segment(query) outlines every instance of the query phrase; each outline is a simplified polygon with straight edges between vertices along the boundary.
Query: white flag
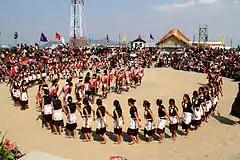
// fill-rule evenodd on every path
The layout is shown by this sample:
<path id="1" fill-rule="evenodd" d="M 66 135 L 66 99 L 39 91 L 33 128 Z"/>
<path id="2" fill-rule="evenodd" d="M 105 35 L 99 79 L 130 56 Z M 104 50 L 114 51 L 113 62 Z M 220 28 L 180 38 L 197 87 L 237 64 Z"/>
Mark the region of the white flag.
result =
<path id="1" fill-rule="evenodd" d="M 64 37 L 61 37 L 61 40 L 64 45 L 65 45 L 65 41 Z"/>

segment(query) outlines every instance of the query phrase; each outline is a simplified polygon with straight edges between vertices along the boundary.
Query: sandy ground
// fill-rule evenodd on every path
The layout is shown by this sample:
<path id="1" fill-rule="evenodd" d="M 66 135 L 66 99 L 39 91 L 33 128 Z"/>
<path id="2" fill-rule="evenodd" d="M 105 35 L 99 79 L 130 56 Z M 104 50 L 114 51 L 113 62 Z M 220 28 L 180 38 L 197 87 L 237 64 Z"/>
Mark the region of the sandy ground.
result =
<path id="1" fill-rule="evenodd" d="M 102 160 L 108 160 L 111 155 L 120 155 L 131 160 L 152 160 L 167 159 L 171 160 L 188 159 L 195 160 L 212 159 L 210 160 L 219 159 L 240 159 L 240 153 L 239 149 L 240 135 L 239 126 L 233 125 L 236 118 L 229 116 L 229 114 L 233 100 L 237 92 L 237 83 L 224 78 L 224 97 L 220 99 L 218 109 L 222 116 L 212 117 L 207 124 L 205 122 L 197 133 L 190 132 L 190 138 L 184 138 L 180 129 L 176 142 L 173 142 L 169 136 L 170 134 L 168 129 L 166 129 L 166 135 L 167 139 L 164 143 L 160 144 L 156 141 L 150 144 L 146 144 L 143 140 L 141 145 L 129 146 L 127 141 L 120 145 L 114 145 L 112 140 L 113 124 L 113 120 L 107 116 L 108 128 L 108 134 L 109 140 L 106 145 L 102 145 L 97 141 L 90 143 L 84 143 L 77 139 L 67 139 L 63 136 L 57 136 L 52 134 L 41 127 L 41 122 L 35 120 L 39 114 L 36 110 L 35 103 L 35 99 L 37 87 L 30 88 L 30 109 L 26 111 L 21 111 L 13 106 L 9 96 L 9 92 L 5 85 L 0 86 L 0 100 L 1 104 L 0 111 L 0 130 L 7 131 L 8 138 L 16 141 L 19 145 L 26 153 L 35 150 L 41 151 L 66 158 L 76 160 L 80 159 L 89 160 L 97 159 Z M 166 108 L 169 98 L 173 97 L 176 101 L 179 109 L 183 94 L 187 93 L 191 95 L 193 90 L 195 90 L 200 86 L 207 83 L 206 75 L 197 73 L 177 71 L 170 69 L 147 69 L 145 75 L 143 85 L 135 89 L 131 89 L 130 92 L 119 95 L 112 92 L 104 102 L 108 111 L 112 112 L 113 108 L 112 104 L 115 99 L 119 100 L 122 106 L 125 117 L 125 121 L 124 132 L 127 128 L 129 119 L 127 99 L 131 97 L 137 99 L 136 107 L 137 106 L 141 117 L 143 120 L 143 111 L 142 102 L 146 99 L 152 103 L 152 109 L 156 117 L 157 108 L 154 101 L 158 98 L 163 99 Z M 82 121 L 78 113 L 78 129 L 81 128 Z M 124 140 L 128 140 L 129 137 L 124 134 Z M 92 128 L 95 130 L 95 122 Z M 65 84 L 62 80 L 61 85 Z M 144 126 L 144 121 L 141 125 Z M 95 104 L 93 107 L 96 108 Z"/>

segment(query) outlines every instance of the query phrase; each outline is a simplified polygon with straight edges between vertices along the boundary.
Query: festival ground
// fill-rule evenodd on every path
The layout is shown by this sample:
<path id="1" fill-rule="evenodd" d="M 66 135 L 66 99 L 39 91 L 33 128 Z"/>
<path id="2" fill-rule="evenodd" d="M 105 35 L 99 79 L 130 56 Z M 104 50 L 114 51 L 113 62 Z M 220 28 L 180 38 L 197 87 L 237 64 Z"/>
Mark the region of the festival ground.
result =
<path id="1" fill-rule="evenodd" d="M 108 137 L 110 137 L 107 143 L 103 145 L 96 141 L 88 143 L 84 143 L 78 139 L 68 139 L 63 136 L 54 135 L 48 131 L 41 127 L 41 121 L 35 121 L 39 114 L 36 110 L 35 98 L 37 91 L 37 85 L 29 90 L 30 100 L 30 109 L 25 111 L 21 111 L 13 106 L 10 97 L 9 92 L 5 85 L 0 86 L 0 99 L 1 103 L 0 112 L 0 130 L 7 131 L 7 135 L 9 139 L 15 140 L 26 153 L 35 150 L 46 152 L 55 155 L 75 160 L 81 159 L 92 160 L 108 160 L 111 155 L 120 155 L 131 160 L 153 160 L 166 159 L 170 160 L 189 159 L 199 160 L 208 159 L 214 160 L 215 159 L 240 159 L 240 154 L 239 150 L 240 144 L 240 135 L 239 126 L 234 125 L 235 118 L 229 116 L 232 103 L 237 92 L 237 83 L 223 77 L 224 82 L 223 89 L 224 98 L 220 98 L 218 109 L 220 114 L 210 119 L 208 123 L 204 123 L 199 129 L 197 133 L 190 132 L 190 138 L 184 138 L 180 129 L 176 142 L 172 141 L 169 137 L 170 133 L 168 129 L 166 131 L 166 138 L 165 142 L 161 144 L 155 140 L 149 144 L 144 141 L 140 144 L 129 146 L 127 142 L 124 142 L 120 145 L 115 145 L 112 140 L 113 134 L 113 120 L 107 116 L 108 129 Z M 125 118 L 124 132 L 127 128 L 129 119 L 129 107 L 126 100 L 131 97 L 137 100 L 136 106 L 138 107 L 139 113 L 142 120 L 142 129 L 144 125 L 143 113 L 144 109 L 142 106 L 143 100 L 147 99 L 151 102 L 156 124 L 157 108 L 154 101 L 158 98 L 163 99 L 165 107 L 168 107 L 168 102 L 169 98 L 174 98 L 181 114 L 181 109 L 180 105 L 182 100 L 183 94 L 187 93 L 192 97 L 192 91 L 198 89 L 198 87 L 207 83 L 206 74 L 178 71 L 170 69 L 146 69 L 143 84 L 135 89 L 131 89 L 129 92 L 125 92 L 120 95 L 113 93 L 109 94 L 108 98 L 103 102 L 108 111 L 112 112 L 113 108 L 112 102 L 116 99 L 120 100 Z M 78 125 L 78 129 L 81 128 L 82 120 L 78 114 L 77 119 Z M 129 137 L 124 133 L 124 140 L 128 141 Z M 61 88 L 65 81 L 60 81 Z M 94 122 L 93 128 L 95 131 L 96 122 Z M 144 139 L 141 131 L 140 139 Z M 97 106 L 92 106 L 95 110 Z"/>

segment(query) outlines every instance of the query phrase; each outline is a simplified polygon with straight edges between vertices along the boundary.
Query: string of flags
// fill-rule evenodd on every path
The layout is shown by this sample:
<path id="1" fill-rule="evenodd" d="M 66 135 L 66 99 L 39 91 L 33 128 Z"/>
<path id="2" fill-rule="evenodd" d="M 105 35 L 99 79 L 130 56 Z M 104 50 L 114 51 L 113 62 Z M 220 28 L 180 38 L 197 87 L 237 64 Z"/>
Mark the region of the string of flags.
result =
<path id="1" fill-rule="evenodd" d="M 57 41 L 61 41 L 65 46 L 66 43 L 64 37 L 62 36 L 57 32 L 56 33 L 55 38 Z M 48 42 L 48 36 L 47 38 L 46 34 L 42 33 L 40 35 L 40 42 Z M 17 32 L 13 32 L 13 39 L 16 40 L 19 38 L 19 33 Z M 149 33 L 149 40 L 155 41 L 156 40 L 152 33 Z M 122 39 L 122 43 L 125 43 L 127 39 L 127 38 L 126 34 L 124 34 Z M 96 39 L 94 37 L 91 33 L 89 36 L 89 40 L 92 41 Z M 109 37 L 108 33 L 107 35 L 106 33 L 106 37 L 105 39 L 108 44 L 110 42 Z M 196 34 L 193 35 L 192 44 L 194 44 L 196 40 Z M 226 37 L 222 36 L 221 41 L 224 46 L 225 44 L 225 38 Z M 139 34 L 137 39 L 139 40 L 143 40 L 141 35 Z M 73 43 L 77 38 L 76 35 L 74 35 L 74 37 L 72 39 Z M 208 36 L 206 36 L 206 41 L 208 40 Z M 2 36 L 2 32 L 0 32 L 0 36 Z M 119 36 L 119 42 L 120 40 L 120 34 Z"/>
<path id="2" fill-rule="evenodd" d="M 64 37 L 60 35 L 60 34 L 56 32 L 55 39 L 62 42 L 65 46 L 65 43 L 66 45 Z M 41 33 L 40 36 L 40 42 L 48 42 L 48 37 L 43 33 Z M 15 39 L 15 40 L 19 38 L 19 36 L 18 32 L 14 32 L 13 35 L 13 39 Z M 123 44 L 127 39 L 126 35 L 125 33 L 122 39 Z M 92 34 L 89 35 L 89 40 L 92 41 L 94 40 L 94 38 Z M 149 37 L 151 40 L 155 40 L 155 39 L 151 33 L 150 32 Z M 109 35 L 107 34 L 105 39 L 108 44 L 109 42 Z M 142 37 L 139 33 L 138 38 L 140 40 L 142 40 Z M 73 39 L 75 38 L 76 40 L 76 37 L 73 37 Z"/>

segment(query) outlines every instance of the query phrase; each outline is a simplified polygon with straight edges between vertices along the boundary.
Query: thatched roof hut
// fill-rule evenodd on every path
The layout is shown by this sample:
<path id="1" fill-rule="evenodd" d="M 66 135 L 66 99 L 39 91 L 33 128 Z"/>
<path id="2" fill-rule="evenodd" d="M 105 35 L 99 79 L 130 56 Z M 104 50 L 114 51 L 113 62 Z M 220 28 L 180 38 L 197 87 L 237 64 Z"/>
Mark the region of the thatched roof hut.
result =
<path id="1" fill-rule="evenodd" d="M 191 44 L 190 41 L 179 29 L 175 28 L 174 28 L 168 32 L 161 40 L 156 43 L 156 45 L 163 45 L 163 47 L 168 48 L 182 48 L 188 46 L 192 45 Z"/>

